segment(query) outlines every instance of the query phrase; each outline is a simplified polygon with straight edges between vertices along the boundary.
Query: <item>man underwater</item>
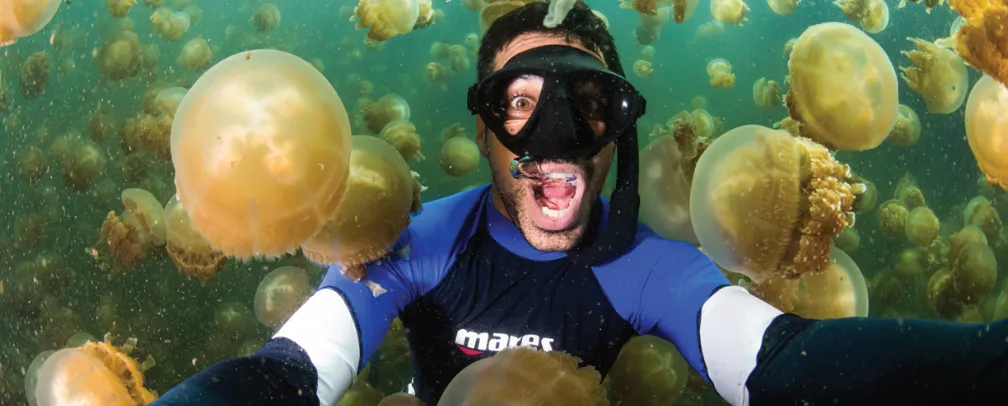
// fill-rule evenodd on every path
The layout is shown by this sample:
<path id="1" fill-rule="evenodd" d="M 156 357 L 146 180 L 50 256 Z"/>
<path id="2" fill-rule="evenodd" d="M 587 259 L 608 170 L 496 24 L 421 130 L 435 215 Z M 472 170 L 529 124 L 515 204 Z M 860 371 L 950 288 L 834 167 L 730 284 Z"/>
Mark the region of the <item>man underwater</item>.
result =
<path id="1" fill-rule="evenodd" d="M 352 282 L 332 266 L 318 290 L 256 354 L 215 364 L 163 395 L 155 405 L 333 404 L 346 391 L 398 315 L 406 328 L 413 356 L 415 393 L 429 405 L 436 405 L 450 380 L 468 364 L 513 346 L 566 351 L 606 374 L 623 344 L 636 334 L 651 334 L 674 343 L 687 361 L 732 405 L 977 404 L 1003 402 L 1007 380 L 1008 320 L 985 324 L 959 324 L 922 320 L 849 319 L 811 320 L 783 313 L 731 283 L 707 257 L 690 244 L 663 239 L 637 221 L 637 119 L 645 112 L 645 101 L 626 79 L 612 38 L 604 24 L 580 1 L 557 28 L 543 28 L 548 4 L 535 1 L 498 19 L 484 35 L 478 56 L 478 83 L 469 89 L 468 107 L 477 117 L 478 143 L 492 170 L 492 184 L 428 203 L 397 242 L 395 250 L 410 246 L 410 258 L 395 257 L 367 265 L 367 284 Z M 617 185 L 610 202 L 598 198 L 614 155 L 617 159 Z M 377 295 L 367 285 L 385 289 Z"/>

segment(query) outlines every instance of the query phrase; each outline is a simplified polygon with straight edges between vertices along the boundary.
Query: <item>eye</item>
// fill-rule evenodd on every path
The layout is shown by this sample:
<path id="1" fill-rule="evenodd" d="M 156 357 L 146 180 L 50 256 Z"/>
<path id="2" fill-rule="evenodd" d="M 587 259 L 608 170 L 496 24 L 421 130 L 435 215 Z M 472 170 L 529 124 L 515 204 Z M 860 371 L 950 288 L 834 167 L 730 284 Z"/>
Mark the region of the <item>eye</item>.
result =
<path id="1" fill-rule="evenodd" d="M 535 102 L 530 98 L 526 96 L 521 95 L 511 96 L 510 103 L 510 108 L 515 112 L 519 113 L 524 112 L 530 110 L 535 106 Z"/>

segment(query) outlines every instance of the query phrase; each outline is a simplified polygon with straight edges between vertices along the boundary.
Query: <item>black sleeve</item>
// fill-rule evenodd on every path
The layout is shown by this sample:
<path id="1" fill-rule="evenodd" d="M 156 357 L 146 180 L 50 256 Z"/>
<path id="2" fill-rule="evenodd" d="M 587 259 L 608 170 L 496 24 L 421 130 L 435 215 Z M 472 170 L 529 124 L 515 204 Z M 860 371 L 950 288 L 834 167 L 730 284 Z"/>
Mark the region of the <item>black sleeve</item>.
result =
<path id="1" fill-rule="evenodd" d="M 288 338 L 277 338 L 269 341 L 252 356 L 230 359 L 217 363 L 189 378 L 167 392 L 151 405 L 158 406 L 172 406 L 189 405 L 193 406 L 214 405 L 319 405 L 319 400 L 316 394 L 317 384 L 317 373 L 306 352 Z"/>
<path id="2" fill-rule="evenodd" d="M 826 320 L 810 320 L 786 314 L 776 318 L 766 330 L 756 364 L 746 383 L 750 397 L 750 405 L 804 405 L 987 405 L 1008 403 L 1008 320 L 984 324 L 962 324 L 927 320 L 854 318 Z"/>

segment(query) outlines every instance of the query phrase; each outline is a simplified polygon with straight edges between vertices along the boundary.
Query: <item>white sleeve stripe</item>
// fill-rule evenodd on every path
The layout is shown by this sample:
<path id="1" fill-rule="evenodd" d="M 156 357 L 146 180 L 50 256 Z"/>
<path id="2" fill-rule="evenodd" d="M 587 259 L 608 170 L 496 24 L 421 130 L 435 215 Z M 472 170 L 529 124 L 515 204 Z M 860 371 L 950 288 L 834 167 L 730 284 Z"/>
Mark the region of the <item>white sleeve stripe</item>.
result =
<path id="1" fill-rule="evenodd" d="M 734 406 L 747 406 L 749 402 L 749 394 L 745 384 L 756 365 L 756 358 L 761 346 L 765 331 L 773 320 L 784 313 L 752 295 L 742 287 L 730 286 L 719 290 L 706 301 L 701 310 L 700 329 L 700 338 L 704 361 L 710 378 L 719 394 Z"/>
<path id="2" fill-rule="evenodd" d="M 337 292 L 331 289 L 323 289 L 312 295 L 290 318 L 274 336 L 288 338 L 300 346 L 308 355 L 318 374 L 318 383 L 317 394 L 321 405 L 333 405 L 350 386 L 356 378 L 356 371 L 360 358 L 360 351 L 358 334 L 352 313 L 343 297 Z"/>

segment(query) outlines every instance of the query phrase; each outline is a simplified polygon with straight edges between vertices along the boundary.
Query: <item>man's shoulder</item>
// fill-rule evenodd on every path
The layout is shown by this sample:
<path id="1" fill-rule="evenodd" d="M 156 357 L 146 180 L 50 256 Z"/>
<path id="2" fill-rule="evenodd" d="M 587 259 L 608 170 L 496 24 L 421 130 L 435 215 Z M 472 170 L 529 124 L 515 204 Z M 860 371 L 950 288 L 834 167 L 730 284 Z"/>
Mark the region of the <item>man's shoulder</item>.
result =
<path id="1" fill-rule="evenodd" d="M 676 283 L 698 282 L 716 284 L 727 283 L 727 279 L 717 266 L 697 247 L 687 242 L 663 238 L 641 222 L 634 242 L 629 251 L 614 261 L 596 268 L 600 281 L 613 278 L 622 279 L 622 283 L 633 281 L 652 283 L 659 281 L 680 281 Z"/>
<path id="2" fill-rule="evenodd" d="M 421 213 L 412 218 L 409 229 L 415 233 L 427 235 L 434 233 L 439 234 L 443 237 L 453 230 L 461 230 L 476 212 L 489 186 L 485 185 L 424 203 Z"/>
<path id="3" fill-rule="evenodd" d="M 639 223 L 635 240 L 629 251 L 620 258 L 633 263 L 649 263 L 657 261 L 666 264 L 679 264 L 696 261 L 710 262 L 704 253 L 700 251 L 698 247 L 683 241 L 668 239 L 660 236 L 643 223 Z"/>

